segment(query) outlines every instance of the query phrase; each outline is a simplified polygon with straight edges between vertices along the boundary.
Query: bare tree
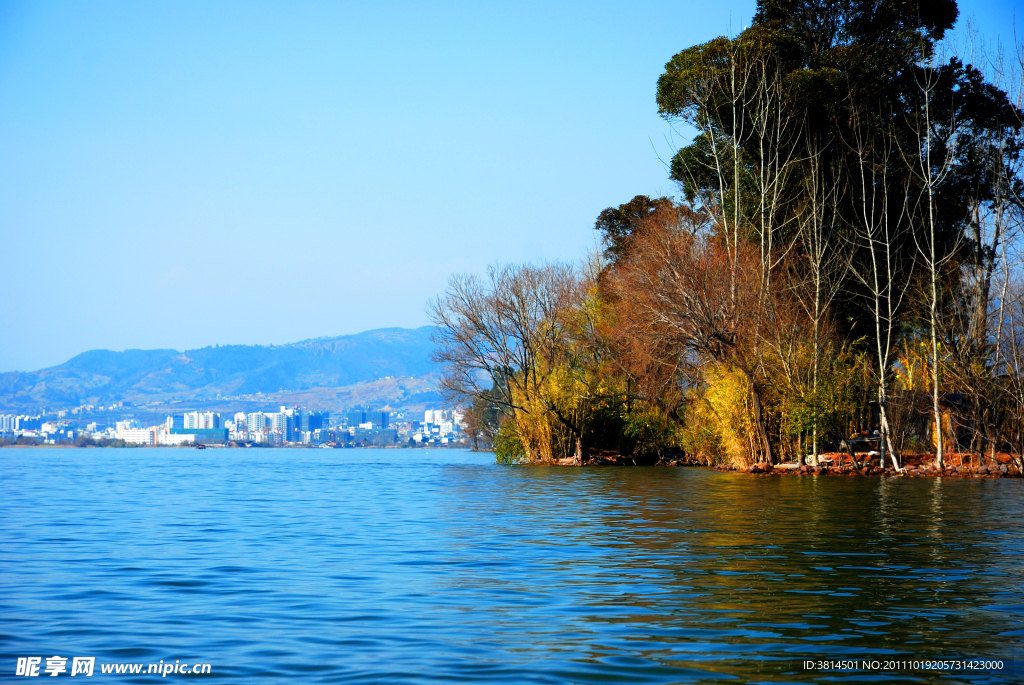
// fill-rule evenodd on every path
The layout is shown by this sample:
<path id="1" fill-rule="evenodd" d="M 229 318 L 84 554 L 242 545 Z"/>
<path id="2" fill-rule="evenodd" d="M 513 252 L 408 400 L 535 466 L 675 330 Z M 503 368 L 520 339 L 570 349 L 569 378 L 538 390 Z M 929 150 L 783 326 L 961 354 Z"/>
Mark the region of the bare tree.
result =
<path id="1" fill-rule="evenodd" d="M 543 387 L 558 367 L 559 359 L 580 295 L 580 278 L 573 267 L 563 264 L 550 264 L 537 267 L 530 265 L 491 267 L 483 279 L 473 275 L 452 276 L 445 294 L 429 303 L 429 316 L 438 330 L 434 337 L 436 347 L 431 359 L 443 365 L 442 389 L 452 399 L 459 401 L 486 396 L 517 421 L 544 406 Z M 533 443 L 525 431 L 520 431 L 528 459 L 550 457 L 550 446 Z"/>
<path id="2" fill-rule="evenodd" d="M 672 175 L 680 181 L 689 200 L 698 202 L 697 213 L 713 218 L 716 232 L 719 278 L 727 278 L 730 311 L 760 312 L 757 319 L 774 317 L 773 275 L 792 250 L 796 236 L 784 237 L 788 225 L 796 216 L 791 186 L 800 163 L 797 152 L 803 120 L 793 115 L 785 98 L 783 70 L 769 36 L 752 30 L 734 39 L 718 38 L 692 51 L 682 67 L 687 76 L 672 83 L 678 89 L 666 94 L 665 102 L 675 103 L 662 111 L 680 118 L 699 132 L 687 154 L 675 158 Z M 741 366 L 750 381 L 752 405 L 766 460 L 772 460 L 754 369 L 762 366 L 762 337 L 756 335 L 746 338 Z M 750 273 L 757 274 L 756 305 L 745 301 L 749 294 Z M 757 246 L 756 260 L 751 261 L 750 242 Z"/>
<path id="3" fill-rule="evenodd" d="M 852 119 L 850 147 L 855 159 L 851 184 L 857 219 L 852 235 L 865 256 L 865 261 L 851 269 L 852 276 L 865 288 L 875 330 L 875 366 L 881 435 L 881 451 L 887 452 L 894 468 L 901 469 L 894 441 L 889 402 L 890 398 L 889 385 L 893 360 L 892 352 L 910 279 L 899 258 L 899 247 L 908 229 L 906 204 L 891 199 L 906 197 L 907 190 L 905 182 L 894 188 L 893 166 L 898 162 L 894 145 L 895 138 L 891 130 L 879 125 L 878 120 L 885 121 L 883 116 L 872 122 L 863 112 L 855 110 Z"/>
<path id="4" fill-rule="evenodd" d="M 766 430 L 758 373 L 757 352 L 764 319 L 771 311 L 761 306 L 761 280 L 758 273 L 756 253 L 743 245 L 725 246 L 714 236 L 668 228 L 647 232 L 638 239 L 631 254 L 611 275 L 610 286 L 634 322 L 636 335 L 644 336 L 671 351 L 676 360 L 719 362 L 734 366 L 742 372 L 748 383 L 755 425 L 764 459 L 773 462 L 773 449 Z M 721 276 L 733 268 L 735 277 L 728 281 Z"/>
<path id="5" fill-rule="evenodd" d="M 955 108 L 950 107 L 948 119 L 934 117 L 933 104 L 941 81 L 938 58 L 933 56 L 917 71 L 918 107 L 910 124 L 915 133 L 914 150 L 904 150 L 908 168 L 916 175 L 921 187 L 921 198 L 913 207 L 915 219 L 922 230 L 913 233 L 927 273 L 929 292 L 929 326 L 932 363 L 932 405 L 934 424 L 936 468 L 944 468 L 944 446 L 940 392 L 940 372 L 941 360 L 939 354 L 940 304 L 939 283 L 945 265 L 955 254 L 954 250 L 940 248 L 937 191 L 953 169 L 958 140 L 960 122 L 954 117 Z"/>
<path id="6" fill-rule="evenodd" d="M 785 238 L 789 224 L 799 219 L 798 205 L 800 199 L 791 192 L 791 185 L 804 163 L 797 143 L 810 135 L 805 125 L 808 118 L 795 116 L 785 96 L 783 69 L 775 53 L 760 42 L 756 33 L 741 53 L 747 69 L 755 75 L 744 104 L 750 123 L 750 133 L 746 146 L 750 152 L 742 159 L 751 168 L 747 171 L 754 187 L 750 226 L 760 246 L 760 267 L 765 292 L 771 291 L 773 274 L 786 259 L 794 247 L 795 235 Z"/>
<path id="7" fill-rule="evenodd" d="M 1003 387 L 1004 399 L 1009 405 L 1007 412 L 1009 416 L 1004 429 L 1005 440 L 1009 443 L 1011 453 L 1015 454 L 1018 467 L 1024 469 L 1024 286 L 1018 278 L 1009 285 L 1004 296 L 1004 303 L 1001 308 L 1005 317 L 1000 328 L 1001 339 L 1002 369 L 1005 379 Z"/>
<path id="8" fill-rule="evenodd" d="M 973 127 L 962 156 L 971 169 L 973 183 L 967 198 L 967 221 L 969 237 L 960 271 L 959 296 L 953 302 L 951 316 L 944 317 L 943 341 L 949 353 L 957 382 L 970 399 L 965 408 L 969 414 L 962 423 L 970 432 L 972 453 L 982 454 L 986 442 L 991 456 L 995 457 L 1004 405 L 1000 376 L 1005 370 L 1002 329 L 1006 323 L 1007 307 L 1012 275 L 1018 265 L 1011 262 L 1011 245 L 1015 249 L 1020 237 L 1022 218 L 1021 187 L 1024 176 L 1020 152 L 1023 147 L 1021 112 L 1021 71 L 1016 65 L 1008 67 L 1001 53 L 990 54 L 975 36 L 970 47 L 973 63 L 986 65 L 993 86 L 1009 95 L 986 124 Z"/>
<path id="9" fill-rule="evenodd" d="M 801 259 L 796 262 L 805 276 L 805 283 L 797 283 L 794 291 L 810 322 L 811 328 L 811 381 L 812 395 L 818 392 L 823 333 L 831 305 L 839 291 L 850 262 L 850 252 L 839 238 L 840 222 L 837 208 L 839 192 L 839 178 L 836 169 L 826 161 L 834 157 L 832 140 L 823 140 L 823 135 L 808 133 L 806 147 L 808 156 L 804 164 L 803 210 L 800 214 L 799 236 L 802 248 Z M 812 463 L 818 464 L 819 428 L 816 420 L 811 430 Z"/>

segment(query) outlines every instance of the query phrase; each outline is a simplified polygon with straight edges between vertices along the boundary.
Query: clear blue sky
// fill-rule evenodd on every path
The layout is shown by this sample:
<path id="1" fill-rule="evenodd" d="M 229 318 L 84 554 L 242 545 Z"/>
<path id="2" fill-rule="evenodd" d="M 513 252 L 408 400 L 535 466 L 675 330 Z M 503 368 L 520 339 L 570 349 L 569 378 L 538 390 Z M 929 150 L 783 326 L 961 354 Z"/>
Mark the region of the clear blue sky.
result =
<path id="1" fill-rule="evenodd" d="M 679 142 L 655 111 L 655 82 L 667 59 L 684 47 L 744 28 L 754 12 L 752 1 L 723 0 L 716 2 L 319 3 L 191 2 L 0 2 L 0 365 L 0 371 L 36 369 L 57 364 L 89 348 L 192 348 L 215 344 L 274 344 L 383 327 L 424 325 L 424 303 L 443 288 L 451 272 L 477 272 L 497 261 L 576 260 L 596 245 L 592 224 L 599 210 L 641 194 L 674 194 L 664 166 Z M 1013 3 L 961 3 L 962 17 L 973 15 L 982 31 L 1012 41 Z"/>

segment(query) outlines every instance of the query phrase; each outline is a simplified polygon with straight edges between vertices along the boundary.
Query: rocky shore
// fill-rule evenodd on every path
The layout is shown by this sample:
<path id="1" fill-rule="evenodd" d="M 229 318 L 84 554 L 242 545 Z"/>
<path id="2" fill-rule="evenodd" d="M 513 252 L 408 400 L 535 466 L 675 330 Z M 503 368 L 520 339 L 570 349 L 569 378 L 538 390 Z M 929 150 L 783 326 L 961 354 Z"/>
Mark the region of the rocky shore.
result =
<path id="1" fill-rule="evenodd" d="M 829 453 L 820 455 L 819 466 L 802 465 L 792 462 L 775 464 L 759 463 L 743 468 L 726 465 L 719 465 L 712 468 L 719 471 L 767 475 L 794 475 L 798 476 L 819 475 L 844 476 L 958 477 L 963 478 L 1019 478 L 1023 475 L 1012 456 L 1007 454 L 997 454 L 994 459 L 979 459 L 977 455 L 955 454 L 948 456 L 942 470 L 935 468 L 932 454 L 905 455 L 901 461 L 903 469 L 897 470 L 890 465 L 882 465 L 877 454 L 859 454 L 855 461 L 849 454 Z M 626 466 L 641 465 L 707 467 L 707 464 L 680 458 L 641 460 L 629 459 L 614 455 L 591 456 L 580 463 L 573 459 L 558 460 L 554 465 L 565 466 Z"/>
<path id="2" fill-rule="evenodd" d="M 1023 473 L 1009 454 L 997 454 L 994 459 L 980 459 L 975 455 L 954 454 L 946 458 L 944 468 L 939 470 L 934 464 L 934 455 L 906 455 L 901 461 L 903 468 L 899 470 L 894 469 L 891 464 L 883 465 L 877 455 L 871 454 L 858 455 L 856 460 L 849 455 L 834 453 L 821 455 L 821 464 L 816 466 L 787 463 L 776 464 L 758 463 L 744 469 L 719 465 L 715 470 L 728 471 L 740 471 L 753 474 L 816 475 L 932 477 L 999 478 L 1021 478 Z"/>

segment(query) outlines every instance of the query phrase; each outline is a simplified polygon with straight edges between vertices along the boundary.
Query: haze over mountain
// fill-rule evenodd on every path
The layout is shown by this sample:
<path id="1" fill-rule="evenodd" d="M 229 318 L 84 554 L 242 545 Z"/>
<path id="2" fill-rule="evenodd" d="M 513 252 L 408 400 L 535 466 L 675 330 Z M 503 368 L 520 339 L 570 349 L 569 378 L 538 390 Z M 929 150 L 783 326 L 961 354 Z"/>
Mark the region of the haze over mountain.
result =
<path id="1" fill-rule="evenodd" d="M 119 401 L 137 403 L 174 400 L 206 400 L 220 397 L 288 393 L 316 398 L 319 390 L 336 390 L 362 385 L 361 401 L 393 401 L 414 394 L 436 397 L 436 367 L 429 361 L 431 326 L 414 329 L 384 328 L 351 335 L 315 339 L 277 346 L 239 345 L 209 347 L 181 352 L 171 349 L 110 351 L 96 350 L 85 352 L 58 366 L 32 372 L 0 373 L 0 409 L 11 411 L 31 411 Z M 398 378 L 414 382 L 398 383 L 381 380 Z M 389 397 L 374 397 L 374 387 Z"/>

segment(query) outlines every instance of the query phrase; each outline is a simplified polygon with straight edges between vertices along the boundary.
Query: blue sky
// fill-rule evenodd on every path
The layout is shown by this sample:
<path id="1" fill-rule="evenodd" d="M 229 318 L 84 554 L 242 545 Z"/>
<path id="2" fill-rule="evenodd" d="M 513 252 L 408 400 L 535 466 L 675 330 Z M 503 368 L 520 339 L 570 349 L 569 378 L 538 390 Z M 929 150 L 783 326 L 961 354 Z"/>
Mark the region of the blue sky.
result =
<path id="1" fill-rule="evenodd" d="M 192 348 L 215 344 L 274 344 L 383 327 L 424 325 L 426 300 L 442 290 L 451 272 L 479 272 L 494 261 L 578 260 L 596 245 L 592 225 L 599 210 L 640 194 L 674 194 L 663 163 L 681 142 L 655 112 L 655 82 L 668 58 L 687 46 L 742 29 L 754 12 L 754 2 L 511 3 L 0 2 L 0 295 L 6 315 L 0 330 L 0 371 L 36 369 L 57 364 L 89 348 Z M 1012 41 L 1013 4 L 1005 1 L 960 4 L 986 36 Z"/>

